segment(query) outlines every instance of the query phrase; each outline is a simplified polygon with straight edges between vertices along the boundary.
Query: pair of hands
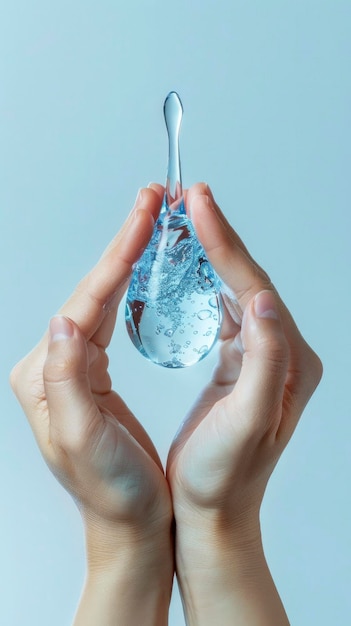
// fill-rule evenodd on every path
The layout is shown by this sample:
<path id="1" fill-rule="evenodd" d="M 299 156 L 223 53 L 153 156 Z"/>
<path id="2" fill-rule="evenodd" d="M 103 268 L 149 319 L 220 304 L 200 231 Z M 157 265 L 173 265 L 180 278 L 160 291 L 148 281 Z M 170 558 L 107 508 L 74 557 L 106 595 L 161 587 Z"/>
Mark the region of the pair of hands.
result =
<path id="1" fill-rule="evenodd" d="M 207 548 L 196 543 L 206 541 L 209 547 L 221 543 L 221 550 L 253 545 L 259 541 L 259 510 L 267 482 L 321 376 L 321 362 L 301 336 L 290 314 L 264 272 L 254 261 L 219 209 L 207 185 L 196 184 L 186 193 L 186 204 L 199 238 L 213 266 L 225 285 L 224 300 L 225 315 L 219 361 L 211 380 L 193 406 L 171 445 L 165 474 L 157 452 L 148 435 L 117 393 L 112 390 L 106 353 L 114 328 L 117 312 L 133 265 L 148 242 L 162 202 L 164 187 L 154 184 L 140 191 L 131 214 L 96 266 L 79 284 L 73 294 L 50 324 L 49 330 L 35 349 L 14 367 L 11 377 L 12 386 L 29 420 L 41 451 L 50 468 L 77 503 L 86 527 L 88 563 L 91 572 L 114 567 L 116 559 L 132 545 L 155 567 L 162 561 L 162 576 L 168 580 L 169 594 L 174 570 L 171 530 L 173 515 L 176 521 L 176 569 L 185 597 L 191 580 L 195 561 L 204 572 L 207 568 L 204 558 L 196 557 Z"/>

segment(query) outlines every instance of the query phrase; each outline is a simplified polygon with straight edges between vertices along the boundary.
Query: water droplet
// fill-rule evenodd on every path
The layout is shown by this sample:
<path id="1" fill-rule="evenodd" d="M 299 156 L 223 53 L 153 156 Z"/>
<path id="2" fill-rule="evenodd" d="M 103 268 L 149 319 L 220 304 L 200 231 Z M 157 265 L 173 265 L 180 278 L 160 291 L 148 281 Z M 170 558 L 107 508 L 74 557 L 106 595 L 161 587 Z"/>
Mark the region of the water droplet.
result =
<path id="1" fill-rule="evenodd" d="M 206 345 L 202 345 L 199 349 L 199 351 L 198 349 L 199 354 L 203 354 L 208 352 L 208 346 Z"/>
<path id="2" fill-rule="evenodd" d="M 209 310 L 202 310 L 198 312 L 197 316 L 200 320 L 204 320 L 207 319 L 212 316 L 212 312 Z"/>
<path id="3" fill-rule="evenodd" d="M 155 224 L 151 240 L 134 267 L 127 295 L 126 306 L 126 325 L 130 338 L 141 354 L 152 361 L 165 367 L 176 368 L 192 365 L 201 359 L 209 352 L 219 335 L 222 315 L 220 296 L 220 281 L 209 262 L 185 210 L 182 193 L 178 147 L 178 135 L 182 111 L 181 104 L 178 96 L 172 92 L 168 97 L 165 104 L 165 116 L 170 142 L 169 161 L 166 191 L 160 215 Z M 211 340 L 206 345 L 202 345 L 203 335 L 210 330 Z M 182 344 L 185 349 L 184 353 L 180 352 Z M 192 341 L 183 341 L 191 336 Z M 188 349 L 192 342 L 193 351 Z M 212 315 L 207 306 L 213 309 Z"/>

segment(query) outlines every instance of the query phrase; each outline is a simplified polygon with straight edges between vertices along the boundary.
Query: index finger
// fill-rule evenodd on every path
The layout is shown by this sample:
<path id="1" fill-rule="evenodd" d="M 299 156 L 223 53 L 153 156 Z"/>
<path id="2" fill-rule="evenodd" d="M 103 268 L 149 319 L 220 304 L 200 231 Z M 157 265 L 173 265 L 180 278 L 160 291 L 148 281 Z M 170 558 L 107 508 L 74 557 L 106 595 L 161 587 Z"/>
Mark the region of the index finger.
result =
<path id="1" fill-rule="evenodd" d="M 284 330 L 290 347 L 289 383 L 297 389 L 302 385 L 309 389 L 315 386 L 315 381 L 320 375 L 320 361 L 308 344 L 304 340 L 289 311 L 277 293 L 268 276 L 250 255 L 238 236 L 229 224 L 224 219 L 213 199 L 212 195 L 206 185 L 199 184 L 194 186 L 188 193 L 188 199 L 192 220 L 198 236 L 208 255 L 210 261 L 227 287 L 235 305 L 236 300 L 243 312 L 248 304 L 260 291 L 269 290 L 275 292 Z"/>
<path id="2" fill-rule="evenodd" d="M 198 236 L 206 251 L 212 264 L 226 285 L 234 294 L 243 311 L 253 296 L 260 291 L 266 289 L 274 289 L 268 276 L 258 264 L 253 259 L 237 234 L 224 217 L 206 184 L 196 184 L 188 192 L 188 202 L 192 220 Z"/>
<path id="3" fill-rule="evenodd" d="M 97 264 L 83 279 L 78 285 L 69 299 L 58 312 L 70 318 L 79 326 L 87 341 L 94 335 L 105 317 L 107 310 L 106 306 L 113 298 L 118 304 L 123 294 L 133 264 L 141 254 L 151 236 L 155 220 L 160 209 L 161 201 L 159 194 L 151 188 L 144 188 L 139 193 L 134 208 L 122 228 L 113 240 Z"/>

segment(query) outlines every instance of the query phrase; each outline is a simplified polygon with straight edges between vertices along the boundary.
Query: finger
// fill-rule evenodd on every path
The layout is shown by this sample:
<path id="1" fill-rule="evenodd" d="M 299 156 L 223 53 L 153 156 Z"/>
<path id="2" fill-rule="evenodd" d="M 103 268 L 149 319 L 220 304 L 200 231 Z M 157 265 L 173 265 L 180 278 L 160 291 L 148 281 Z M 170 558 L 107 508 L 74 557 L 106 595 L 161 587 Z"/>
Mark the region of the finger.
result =
<path id="1" fill-rule="evenodd" d="M 54 448 L 63 450 L 67 453 L 84 453 L 103 426 L 103 419 L 95 403 L 90 387 L 88 372 L 89 363 L 87 346 L 84 338 L 78 327 L 70 320 L 64 317 L 58 316 L 51 320 L 50 325 L 48 352 L 43 371 L 44 384 L 49 416 L 49 431 L 50 441 Z"/>
<path id="2" fill-rule="evenodd" d="M 268 431 L 275 436 L 280 424 L 285 386 L 289 361 L 289 346 L 284 333 L 276 297 L 269 291 L 261 291 L 251 302 L 245 311 L 242 330 L 243 358 L 241 371 L 237 382 L 232 392 L 224 401 L 225 414 L 232 423 L 236 438 L 261 437 Z"/>
<path id="3" fill-rule="evenodd" d="M 91 338 L 96 344 L 104 348 L 107 347 L 111 339 L 115 324 L 118 307 L 121 297 L 123 294 L 123 290 L 120 290 L 119 293 L 115 293 L 108 302 L 105 303 L 104 308 L 105 317 L 99 328 Z M 160 204 L 163 200 L 165 190 L 163 186 L 157 183 L 149 183 L 148 188 L 157 194 L 159 200 L 158 204 L 152 203 L 148 205 L 148 207 L 155 222 L 159 213 Z M 109 250 L 115 244 L 112 242 L 109 247 Z M 127 283 L 125 283 L 123 287 L 127 288 Z"/>
<path id="4" fill-rule="evenodd" d="M 109 344 L 114 327 L 118 305 L 122 297 L 127 285 L 126 281 L 132 269 L 133 264 L 141 254 L 150 239 L 154 224 L 161 206 L 160 196 L 152 189 L 142 189 L 138 194 L 135 204 L 123 227 L 109 245 L 97 264 L 79 284 L 72 295 L 59 311 L 59 313 L 72 319 L 80 326 L 87 341 L 96 333 L 96 344 L 105 347 Z M 27 369 L 32 370 L 34 365 L 41 367 L 46 357 L 48 336 L 46 332 L 34 350 L 22 362 L 21 369 L 25 377 Z M 104 326 L 103 322 L 113 300 L 112 312 Z M 102 326 L 100 333 L 96 332 Z"/>
<path id="5" fill-rule="evenodd" d="M 118 309 L 122 295 L 127 287 L 127 281 L 123 287 L 117 292 L 113 296 L 108 302 L 103 305 L 103 314 L 104 316 L 102 321 L 96 332 L 92 335 L 90 340 L 100 347 L 104 350 L 107 348 L 111 340 L 115 326 Z"/>
<path id="6" fill-rule="evenodd" d="M 89 371 L 88 369 L 91 390 L 95 398 L 95 394 L 100 394 L 104 395 L 110 393 L 112 385 L 110 376 L 108 372 L 109 359 L 106 351 L 102 348 L 97 346 L 93 341 L 89 341 L 87 345 L 88 349 L 89 361 Z"/>
<path id="7" fill-rule="evenodd" d="M 271 287 L 270 279 L 250 256 L 239 238 L 227 222 L 223 222 L 209 193 L 202 184 L 193 186 L 188 198 L 192 220 L 198 236 L 208 255 L 210 261 L 225 284 L 235 295 L 243 312 L 247 303 L 258 291 Z M 206 192 L 199 195 L 198 191 Z"/>
<path id="8" fill-rule="evenodd" d="M 251 256 L 243 241 L 235 231 L 221 210 L 214 197 L 211 189 L 208 184 L 203 182 L 194 184 L 188 191 L 186 197 L 186 202 L 188 209 L 190 215 L 191 213 L 190 206 L 194 197 L 198 195 L 207 195 L 211 201 L 216 212 L 218 218 L 221 222 L 224 228 L 233 242 L 241 248 L 246 254 L 250 258 L 254 260 Z"/>
<path id="9" fill-rule="evenodd" d="M 223 291 L 225 303 L 236 323 L 240 315 L 240 308 L 243 313 L 248 303 L 260 291 L 268 289 L 274 292 L 281 317 L 284 330 L 291 349 L 291 360 L 290 367 L 296 374 L 296 382 L 300 384 L 305 376 L 309 377 L 312 372 L 312 382 L 316 387 L 321 375 L 321 365 L 319 359 L 303 339 L 290 313 L 280 298 L 266 273 L 251 257 L 234 231 L 227 222 L 224 224 L 209 191 L 197 196 L 197 191 L 206 191 L 205 186 L 201 184 L 193 186 L 189 199 L 192 219 L 199 238 L 207 253 L 210 261 L 224 283 Z M 310 372 L 306 368 L 307 363 L 313 368 Z"/>
<path id="10" fill-rule="evenodd" d="M 148 188 L 150 188 L 154 190 L 158 195 L 160 200 L 163 201 L 165 190 L 164 186 L 161 185 L 157 183 L 151 182 L 150 184 L 149 182 Z"/>
<path id="11" fill-rule="evenodd" d="M 238 332 L 240 332 L 242 316 L 242 311 L 240 316 L 233 310 L 232 303 L 223 293 L 222 295 L 222 302 L 223 316 L 220 334 L 220 338 L 224 341 L 228 339 L 236 336 Z"/>
<path id="12" fill-rule="evenodd" d="M 80 283 L 72 296 L 60 310 L 60 314 L 68 317 L 76 322 L 82 331 L 87 340 L 97 331 L 105 316 L 106 311 L 104 307 L 115 297 L 117 306 L 126 288 L 126 281 L 130 274 L 133 264 L 140 256 L 151 236 L 154 224 L 154 217 L 160 209 L 160 198 L 153 189 L 143 189 L 140 193 L 134 210 L 121 230 L 112 242 L 98 263 L 93 269 Z M 99 341 L 100 345 L 106 345 L 110 338 L 112 328 L 109 328 L 105 336 Z"/>
<path id="13" fill-rule="evenodd" d="M 236 386 L 227 401 L 227 407 L 239 407 L 241 415 L 246 415 L 246 426 L 255 433 L 262 429 L 269 430 L 275 438 L 280 438 L 285 446 L 296 427 L 298 421 L 321 376 L 321 371 L 318 365 L 319 359 L 308 347 L 300 353 L 301 370 L 297 371 L 294 366 L 298 359 L 291 357 L 292 349 L 287 340 L 284 330 L 279 308 L 279 300 L 272 291 L 263 291 L 258 293 L 245 310 L 241 335 L 244 349 L 242 367 Z"/>
<path id="14" fill-rule="evenodd" d="M 149 212 L 153 219 L 153 221 L 156 221 L 161 207 L 162 197 L 160 193 L 158 184 L 151 183 L 152 186 L 139 189 L 135 202 L 126 220 L 119 231 L 108 245 L 103 253 L 101 258 L 104 258 L 111 250 L 115 249 L 117 244 L 123 239 L 137 210 L 141 208 Z M 156 190 L 152 188 L 154 184 L 156 186 Z"/>
<path id="15" fill-rule="evenodd" d="M 58 316 L 50 321 L 50 336 L 48 354 L 44 367 L 44 383 L 49 416 L 49 437 L 56 451 L 63 450 L 69 454 L 84 454 L 85 450 L 89 453 L 105 427 L 106 416 L 111 415 L 118 414 L 118 423 L 128 430 L 143 449 L 151 456 L 162 470 L 162 465 L 152 441 L 141 425 L 131 413 L 121 398 L 112 392 L 107 370 L 108 358 L 104 351 L 91 342 L 87 344 L 80 330 L 70 319 Z M 104 417 L 98 408 L 100 401 L 103 406 Z"/>
<path id="16" fill-rule="evenodd" d="M 224 341 L 221 347 L 218 363 L 213 373 L 212 382 L 216 385 L 224 388 L 223 391 L 223 397 L 231 392 L 239 377 L 242 365 L 243 348 L 241 338 L 241 334 L 239 331 L 233 340 L 232 338 Z"/>

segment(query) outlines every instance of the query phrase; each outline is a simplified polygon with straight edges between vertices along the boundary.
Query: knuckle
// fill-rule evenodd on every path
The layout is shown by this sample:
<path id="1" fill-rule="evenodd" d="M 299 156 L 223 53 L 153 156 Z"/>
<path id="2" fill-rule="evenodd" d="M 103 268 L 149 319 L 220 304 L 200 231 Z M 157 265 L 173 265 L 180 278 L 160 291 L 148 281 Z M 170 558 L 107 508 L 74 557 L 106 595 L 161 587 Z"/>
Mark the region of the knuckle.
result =
<path id="1" fill-rule="evenodd" d="M 299 364 L 301 369 L 311 373 L 312 376 L 319 382 L 322 376 L 323 372 L 323 365 L 321 360 L 315 351 L 311 347 L 301 334 L 300 334 L 298 339 L 295 343 L 294 348 L 294 355 L 296 360 Z"/>
<path id="2" fill-rule="evenodd" d="M 318 386 L 323 374 L 323 365 L 321 360 L 317 354 L 313 350 L 310 346 L 307 346 L 308 352 L 306 362 L 306 366 L 308 369 L 309 374 L 314 390 Z"/>
<path id="3" fill-rule="evenodd" d="M 33 364 L 27 363 L 27 358 L 24 358 L 13 367 L 10 373 L 9 379 L 10 385 L 17 398 L 21 401 L 36 395 L 37 389 L 37 382 L 33 374 L 35 371 Z"/>
<path id="4" fill-rule="evenodd" d="M 15 394 L 18 395 L 18 390 L 20 382 L 21 374 L 21 366 L 22 366 L 21 362 L 19 362 L 12 368 L 10 372 L 9 379 L 10 385 Z"/>
<path id="5" fill-rule="evenodd" d="M 317 383 L 317 385 L 320 381 L 323 375 L 323 364 L 319 356 L 313 351 L 312 350 L 313 368 L 313 369 Z"/>
<path id="6" fill-rule="evenodd" d="M 42 364 L 37 361 L 35 361 L 28 356 L 14 366 L 10 374 L 10 384 L 16 397 L 20 403 L 24 411 L 28 418 L 34 415 L 40 417 L 45 420 L 47 419 L 47 407 L 43 376 L 43 369 Z"/>

